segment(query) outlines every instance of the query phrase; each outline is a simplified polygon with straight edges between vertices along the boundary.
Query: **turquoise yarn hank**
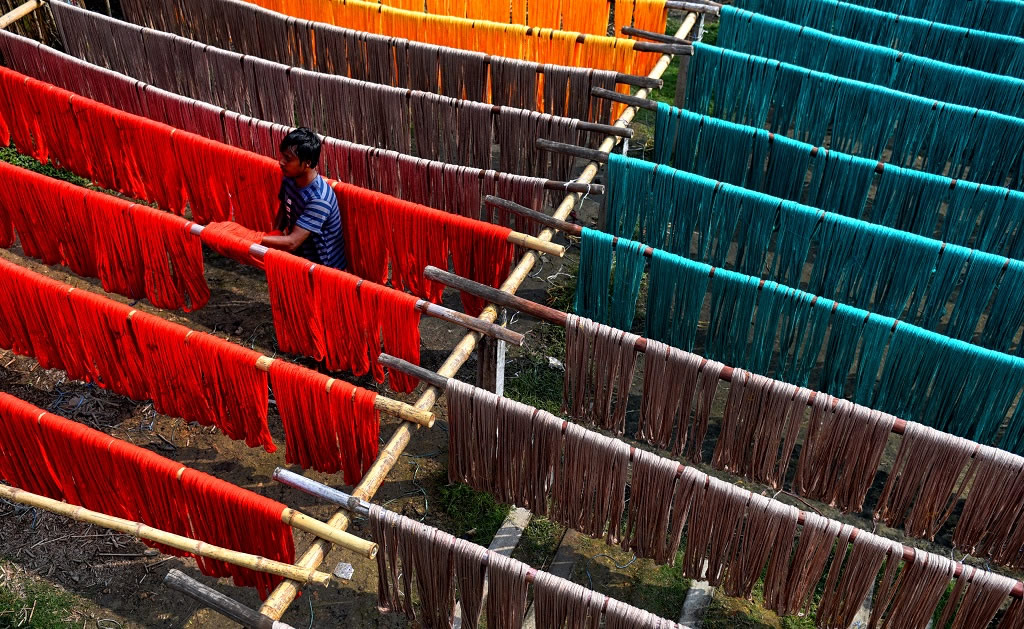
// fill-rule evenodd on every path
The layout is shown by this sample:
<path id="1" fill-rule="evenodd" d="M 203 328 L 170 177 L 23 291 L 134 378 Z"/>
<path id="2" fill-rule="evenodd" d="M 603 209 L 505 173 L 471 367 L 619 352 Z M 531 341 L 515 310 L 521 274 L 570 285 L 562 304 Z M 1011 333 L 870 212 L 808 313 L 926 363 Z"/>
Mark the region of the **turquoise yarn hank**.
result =
<path id="1" fill-rule="evenodd" d="M 930 330 L 943 331 L 942 319 L 948 307 L 951 316 L 946 334 L 971 341 L 993 290 L 1003 299 L 1003 292 L 1024 301 L 1024 293 L 998 279 L 1007 259 L 832 213 L 825 212 L 668 167 L 632 168 L 628 163 L 640 161 L 619 156 L 614 169 L 609 169 L 608 190 L 610 199 L 644 199 L 614 211 L 615 216 L 628 215 L 625 231 L 632 231 L 643 215 L 660 226 L 650 236 L 666 235 L 681 225 L 698 230 L 694 260 L 747 275 L 776 281 L 888 317 L 895 317 L 919 323 Z M 630 303 L 626 314 L 611 316 L 628 327 L 635 304 Z M 998 321 L 1004 314 L 994 310 L 990 316 Z M 690 255 L 689 247 L 672 253 Z M 665 238 L 653 244 L 664 248 Z M 1006 303 L 1011 313 L 1017 303 Z M 958 281 L 964 268 L 965 281 Z"/>
<path id="2" fill-rule="evenodd" d="M 807 68 L 888 87 L 896 90 L 967 106 L 995 111 L 1014 116 L 1024 114 L 1024 81 L 1014 77 L 984 72 L 824 32 L 813 28 L 726 6 L 721 9 L 720 25 L 717 45 L 737 51 L 776 59 Z"/>
<path id="3" fill-rule="evenodd" d="M 615 264 L 614 269 L 613 292 L 609 325 L 619 329 L 629 331 L 632 327 L 642 280 L 646 265 L 646 259 L 644 255 L 645 246 L 635 241 L 619 238 L 615 244 Z"/>
<path id="4" fill-rule="evenodd" d="M 876 161 L 827 150 L 778 135 L 769 140 L 768 131 L 725 121 L 660 104 L 656 134 L 656 155 L 663 164 L 782 198 L 944 241 L 1024 260 L 1024 194 L 1001 187 L 961 181 L 888 164 L 878 174 Z M 724 146 L 734 153 L 759 155 L 752 162 L 765 167 L 751 167 L 738 172 L 735 166 L 703 159 L 682 164 L 672 161 L 673 151 L 660 149 L 664 127 L 674 136 L 687 138 L 689 153 L 703 153 L 707 143 Z M 809 170 L 815 184 L 804 186 Z M 941 212 L 944 204 L 949 204 L 944 218 Z M 684 251 L 675 247 L 667 247 L 674 252 Z"/>
<path id="5" fill-rule="evenodd" d="M 609 320 L 608 300 L 611 276 L 613 249 L 612 244 L 613 238 L 610 234 L 583 227 L 580 248 L 581 249 L 574 309 L 577 314 L 606 325 Z"/>
<path id="6" fill-rule="evenodd" d="M 758 13 L 807 26 L 836 35 L 856 39 L 918 55 L 987 72 L 1016 76 L 1024 75 L 1024 41 L 1017 31 L 1010 35 L 984 31 L 972 22 L 964 27 L 888 12 L 837 0 L 741 0 L 736 6 Z"/>
<path id="7" fill-rule="evenodd" d="M 939 1 L 923 2 L 919 0 L 849 0 L 854 4 L 872 7 L 879 10 L 926 19 L 936 22 L 979 29 L 990 32 L 1014 35 L 1024 32 L 1024 6 L 1016 0 L 975 0 L 971 2 L 955 2 Z"/>
<path id="8" fill-rule="evenodd" d="M 906 167 L 924 158 L 923 170 L 959 177 L 990 184 L 1018 186 L 1024 173 L 1024 120 L 929 99 L 780 62 L 696 43 L 687 78 L 686 108 L 690 110 L 761 128 L 771 119 L 771 130 L 820 146 L 828 136 L 832 149 L 877 160 L 890 145 L 892 163 Z"/>
<path id="9" fill-rule="evenodd" d="M 693 351 L 698 325 L 709 280 L 710 267 L 655 248 L 651 259 L 649 279 L 646 326 L 646 336 L 686 351 Z"/>

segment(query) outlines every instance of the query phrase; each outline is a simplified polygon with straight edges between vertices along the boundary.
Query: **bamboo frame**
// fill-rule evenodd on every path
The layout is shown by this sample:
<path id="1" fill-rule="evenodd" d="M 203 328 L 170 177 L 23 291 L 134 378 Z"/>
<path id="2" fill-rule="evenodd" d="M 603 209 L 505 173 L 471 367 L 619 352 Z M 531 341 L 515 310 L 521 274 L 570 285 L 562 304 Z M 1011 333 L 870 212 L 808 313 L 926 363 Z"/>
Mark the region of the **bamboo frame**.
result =
<path id="1" fill-rule="evenodd" d="M 363 479 L 353 490 L 353 495 L 362 500 L 368 500 L 375 494 L 411 439 L 412 429 L 408 424 L 402 424 L 395 432 Z M 299 586 L 295 581 L 283 581 L 268 597 L 259 612 L 278 620 L 298 594 Z M 446 377 L 453 377 L 462 365 L 467 362 L 479 339 L 478 333 L 468 333 L 456 346 L 437 372 Z M 502 292 L 515 293 L 539 258 L 534 252 L 526 252 L 501 287 Z M 299 566 L 318 567 L 330 549 L 330 544 L 317 540 L 306 550 L 298 561 Z M 561 221 L 568 217 L 582 196 L 579 192 L 570 192 L 563 199 L 552 215 Z M 435 387 L 428 387 L 414 405 L 418 408 L 427 409 L 434 405 L 439 392 Z M 679 39 L 691 32 L 698 20 L 698 13 L 688 13 L 676 34 Z M 648 76 L 652 78 L 661 78 L 674 57 L 664 53 Z M 329 525 L 342 529 L 347 528 L 352 521 L 346 511 L 340 509 L 328 521 Z M 599 163 L 590 162 L 575 181 L 585 183 L 592 182 L 599 170 Z M 615 126 L 627 127 L 632 121 L 637 109 L 627 107 L 616 122 Z M 492 323 L 497 319 L 498 309 L 491 303 L 478 317 Z M 607 136 L 599 147 L 605 153 L 611 152 L 620 141 L 616 136 Z M 555 231 L 545 228 L 538 237 L 544 240 L 552 240 Z M 645 88 L 637 91 L 637 96 L 644 97 L 649 91 Z"/>
<path id="2" fill-rule="evenodd" d="M 44 5 L 43 0 L 30 0 L 20 5 L 4 15 L 0 16 L 0 29 L 5 29 L 12 24 L 25 17 Z"/>
<path id="3" fill-rule="evenodd" d="M 221 561 L 257 571 L 303 582 L 325 586 L 331 585 L 333 576 L 313 568 L 293 565 L 250 554 L 224 548 L 168 532 L 140 523 L 108 515 L 59 501 L 10 486 L 0 485 L 0 498 L 37 508 L 73 519 L 141 538 L 202 557 Z"/>
<path id="4" fill-rule="evenodd" d="M 170 569 L 163 580 L 164 585 L 190 597 L 202 605 L 210 608 L 231 620 L 245 627 L 250 627 L 254 629 L 296 629 L 290 625 L 268 618 L 232 599 L 175 569 Z"/>

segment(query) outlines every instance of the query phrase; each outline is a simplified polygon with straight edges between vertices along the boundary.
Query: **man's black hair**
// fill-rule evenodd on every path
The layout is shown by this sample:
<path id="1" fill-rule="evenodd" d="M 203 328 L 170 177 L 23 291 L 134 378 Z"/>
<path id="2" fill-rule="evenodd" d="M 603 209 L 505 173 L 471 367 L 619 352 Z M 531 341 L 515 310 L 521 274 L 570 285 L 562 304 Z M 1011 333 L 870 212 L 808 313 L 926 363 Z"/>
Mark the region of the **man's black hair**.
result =
<path id="1" fill-rule="evenodd" d="M 301 127 L 293 130 L 284 137 L 280 145 L 279 150 L 283 152 L 289 149 L 293 149 L 293 151 L 300 161 L 307 162 L 312 168 L 316 168 L 319 161 L 321 150 L 321 141 L 317 134 L 305 127 Z"/>

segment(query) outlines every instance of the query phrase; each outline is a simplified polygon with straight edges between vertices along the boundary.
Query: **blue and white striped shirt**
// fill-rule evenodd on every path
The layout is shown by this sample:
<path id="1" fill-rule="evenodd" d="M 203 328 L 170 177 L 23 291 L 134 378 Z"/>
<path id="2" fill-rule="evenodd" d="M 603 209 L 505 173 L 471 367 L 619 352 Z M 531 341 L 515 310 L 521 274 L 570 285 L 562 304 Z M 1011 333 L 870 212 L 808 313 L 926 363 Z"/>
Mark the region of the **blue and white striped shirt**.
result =
<path id="1" fill-rule="evenodd" d="M 305 240 L 296 252 L 300 256 L 325 266 L 341 269 L 347 268 L 344 238 L 338 202 L 335 193 L 319 173 L 312 182 L 300 189 L 291 178 L 283 178 L 279 194 L 286 223 L 289 229 L 300 227 L 310 232 L 310 236 Z"/>

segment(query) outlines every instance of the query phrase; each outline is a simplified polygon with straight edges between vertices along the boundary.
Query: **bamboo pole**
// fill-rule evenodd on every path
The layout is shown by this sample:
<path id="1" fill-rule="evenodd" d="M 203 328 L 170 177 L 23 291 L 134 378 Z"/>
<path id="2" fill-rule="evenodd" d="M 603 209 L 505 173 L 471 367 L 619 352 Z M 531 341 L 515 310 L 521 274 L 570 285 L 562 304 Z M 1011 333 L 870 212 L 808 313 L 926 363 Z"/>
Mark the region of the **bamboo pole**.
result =
<path id="1" fill-rule="evenodd" d="M 44 2 L 41 0 L 29 0 L 14 9 L 0 17 L 0 29 L 5 29 L 12 24 L 25 17 L 37 9 L 43 6 Z"/>
<path id="2" fill-rule="evenodd" d="M 281 515 L 282 522 L 291 526 L 310 533 L 321 539 L 326 540 L 371 559 L 375 558 L 378 551 L 378 545 L 371 541 L 363 539 L 345 531 L 334 528 L 323 522 L 290 508 L 286 508 Z"/>
<path id="3" fill-rule="evenodd" d="M 402 424 L 394 433 L 362 480 L 353 490 L 353 495 L 362 500 L 368 500 L 375 494 L 411 439 L 412 429 L 409 424 Z M 284 580 L 267 598 L 260 612 L 278 620 L 298 594 L 299 583 Z M 473 332 L 463 337 L 436 373 L 453 378 L 461 366 L 467 362 L 479 339 L 479 333 Z M 501 287 L 504 292 L 515 293 L 539 259 L 534 252 L 526 252 Z M 316 540 L 298 560 L 299 565 L 314 567 L 320 565 L 330 548 L 328 543 Z M 580 192 L 570 192 L 563 199 L 552 215 L 562 221 L 568 217 L 581 197 Z M 434 387 L 430 387 L 422 393 L 415 406 L 422 409 L 429 409 L 435 404 L 439 391 Z M 661 78 L 673 59 L 672 54 L 663 54 L 648 76 L 652 78 Z M 599 163 L 589 162 L 575 181 L 583 183 L 591 183 L 599 171 Z M 675 36 L 681 38 L 687 35 L 697 23 L 697 13 L 688 13 Z M 350 525 L 349 514 L 341 509 L 331 517 L 327 524 L 343 529 Z M 614 125 L 626 127 L 632 122 L 637 109 L 626 108 Z M 607 136 L 599 147 L 605 153 L 611 152 L 620 141 L 616 136 Z M 488 305 L 480 315 L 481 319 L 492 322 L 497 319 L 498 311 L 494 305 Z M 546 228 L 537 237 L 550 241 L 556 232 Z M 637 92 L 637 97 L 646 97 L 650 90 L 643 88 Z"/>
<path id="4" fill-rule="evenodd" d="M 417 310 L 431 317 L 440 319 L 518 346 L 524 344 L 524 336 L 499 325 L 438 305 L 419 298 L 416 303 Z M 250 255 L 259 260 L 263 259 L 270 248 L 259 244 L 252 244 L 249 248 Z M 195 223 L 190 223 L 189 228 L 190 234 L 198 236 L 204 231 L 206 227 Z M 564 255 L 564 250 L 557 255 Z"/>
<path id="5" fill-rule="evenodd" d="M 250 554 L 224 548 L 161 530 L 141 523 L 118 518 L 5 485 L 0 485 L 0 498 L 34 507 L 79 521 L 113 530 L 157 543 L 202 557 L 221 561 L 245 568 L 302 582 L 326 586 L 330 585 L 333 576 L 313 568 L 293 565 Z M 238 524 L 245 527 L 247 522 Z"/>

